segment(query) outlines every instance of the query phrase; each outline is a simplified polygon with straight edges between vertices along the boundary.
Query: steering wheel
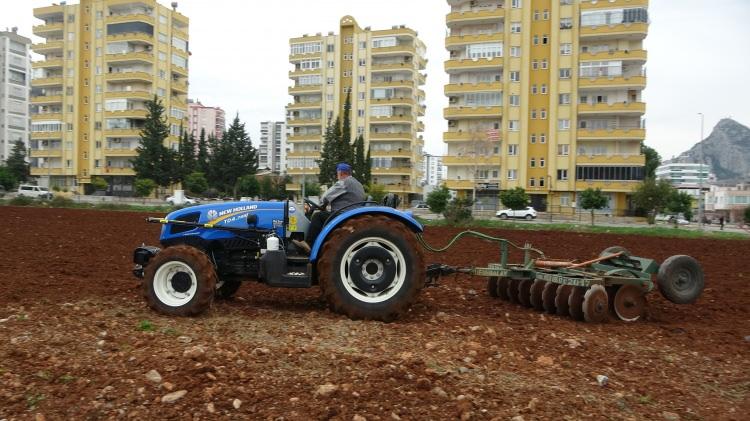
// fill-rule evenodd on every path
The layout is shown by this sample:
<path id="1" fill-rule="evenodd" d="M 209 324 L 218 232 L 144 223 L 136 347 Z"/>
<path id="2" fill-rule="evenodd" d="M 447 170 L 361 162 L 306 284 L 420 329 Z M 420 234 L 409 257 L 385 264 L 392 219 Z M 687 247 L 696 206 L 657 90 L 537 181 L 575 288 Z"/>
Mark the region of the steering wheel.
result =
<path id="1" fill-rule="evenodd" d="M 313 211 L 318 210 L 322 210 L 322 207 L 318 204 L 306 197 L 304 198 L 303 199 L 304 203 L 310 206 Z"/>

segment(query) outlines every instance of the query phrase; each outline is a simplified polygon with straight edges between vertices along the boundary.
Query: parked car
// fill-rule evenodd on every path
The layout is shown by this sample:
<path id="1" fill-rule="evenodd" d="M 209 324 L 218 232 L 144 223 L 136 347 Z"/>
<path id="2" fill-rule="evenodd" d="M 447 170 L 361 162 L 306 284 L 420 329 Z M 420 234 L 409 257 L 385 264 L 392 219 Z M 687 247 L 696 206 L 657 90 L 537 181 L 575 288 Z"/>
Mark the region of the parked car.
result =
<path id="1" fill-rule="evenodd" d="M 429 206 L 425 203 L 419 203 L 415 205 L 414 205 L 413 209 L 416 210 L 429 210 Z"/>
<path id="2" fill-rule="evenodd" d="M 43 199 L 51 199 L 53 195 L 52 194 L 47 187 L 32 185 L 23 184 L 18 187 L 17 196 L 22 196 Z"/>
<path id="3" fill-rule="evenodd" d="M 173 206 L 176 205 L 194 205 L 200 203 L 200 202 L 197 198 L 193 198 L 185 195 L 182 201 L 178 202 L 176 197 L 174 196 L 169 196 L 166 198 L 166 202 Z"/>
<path id="4" fill-rule="evenodd" d="M 516 218 L 521 218 L 529 220 L 537 218 L 537 211 L 532 207 L 530 206 L 521 210 L 504 209 L 496 212 L 496 217 L 501 219 Z"/>

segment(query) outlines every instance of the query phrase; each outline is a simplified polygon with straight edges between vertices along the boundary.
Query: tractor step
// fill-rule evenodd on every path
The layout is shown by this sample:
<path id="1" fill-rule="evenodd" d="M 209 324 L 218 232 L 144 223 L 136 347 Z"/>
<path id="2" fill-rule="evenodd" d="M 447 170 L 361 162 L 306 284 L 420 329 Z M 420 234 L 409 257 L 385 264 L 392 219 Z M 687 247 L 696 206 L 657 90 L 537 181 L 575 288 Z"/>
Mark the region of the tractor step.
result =
<path id="1" fill-rule="evenodd" d="M 268 285 L 273 287 L 294 288 L 310 288 L 312 285 L 311 278 L 308 273 L 304 272 L 288 272 L 290 273 L 282 274 L 280 280 L 273 282 L 269 282 Z"/>

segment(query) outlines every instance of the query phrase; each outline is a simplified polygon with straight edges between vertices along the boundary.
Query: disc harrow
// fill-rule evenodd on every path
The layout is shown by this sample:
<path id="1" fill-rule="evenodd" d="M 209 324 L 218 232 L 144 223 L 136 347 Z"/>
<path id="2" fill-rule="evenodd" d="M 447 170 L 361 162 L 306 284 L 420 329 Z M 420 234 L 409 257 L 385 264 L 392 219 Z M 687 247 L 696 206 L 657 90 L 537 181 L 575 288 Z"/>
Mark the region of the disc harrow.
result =
<path id="1" fill-rule="evenodd" d="M 582 262 L 549 259 L 539 250 L 528 244 L 519 246 L 507 240 L 472 231 L 466 231 L 457 235 L 444 248 L 432 248 L 419 236 L 420 243 L 427 249 L 434 252 L 446 252 L 461 236 L 471 235 L 500 244 L 500 263 L 491 263 L 486 267 L 460 267 L 437 264 L 429 265 L 427 269 L 428 283 L 436 283 L 441 276 L 460 273 L 487 278 L 487 291 L 491 297 L 532 308 L 540 312 L 570 317 L 575 320 L 596 323 L 606 322 L 612 316 L 626 322 L 632 322 L 644 317 L 646 306 L 646 295 L 657 287 L 664 297 L 673 303 L 686 304 L 695 302 L 701 294 L 704 286 L 704 274 L 700 265 L 693 257 L 682 255 L 669 257 L 661 265 L 652 259 L 634 256 L 625 248 L 617 246 L 609 247 L 602 251 L 597 258 Z M 523 263 L 508 263 L 509 247 L 521 250 L 524 255 Z"/>

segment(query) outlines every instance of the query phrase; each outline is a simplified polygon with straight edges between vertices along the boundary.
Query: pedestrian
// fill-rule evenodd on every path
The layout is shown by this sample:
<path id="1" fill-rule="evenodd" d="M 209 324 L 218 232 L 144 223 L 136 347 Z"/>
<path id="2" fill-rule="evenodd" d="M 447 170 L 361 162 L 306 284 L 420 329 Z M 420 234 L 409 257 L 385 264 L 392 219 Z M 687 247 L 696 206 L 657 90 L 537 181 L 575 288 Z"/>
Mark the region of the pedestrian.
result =
<path id="1" fill-rule="evenodd" d="M 720 216 L 719 221 L 720 226 L 720 230 L 723 230 L 724 226 L 724 217 L 722 216 Z"/>

